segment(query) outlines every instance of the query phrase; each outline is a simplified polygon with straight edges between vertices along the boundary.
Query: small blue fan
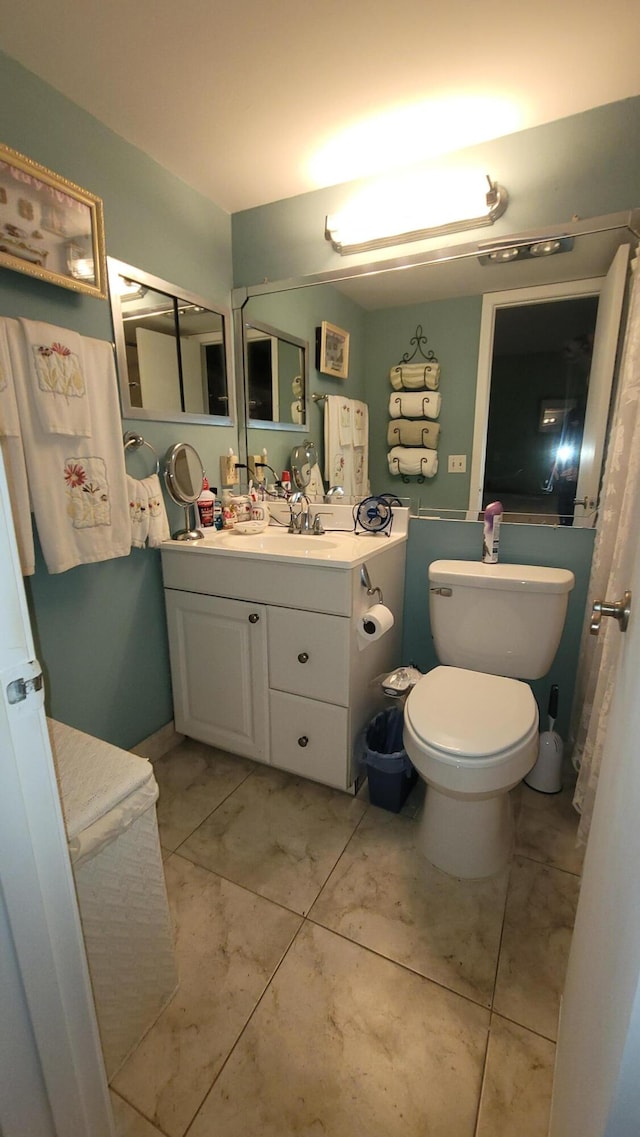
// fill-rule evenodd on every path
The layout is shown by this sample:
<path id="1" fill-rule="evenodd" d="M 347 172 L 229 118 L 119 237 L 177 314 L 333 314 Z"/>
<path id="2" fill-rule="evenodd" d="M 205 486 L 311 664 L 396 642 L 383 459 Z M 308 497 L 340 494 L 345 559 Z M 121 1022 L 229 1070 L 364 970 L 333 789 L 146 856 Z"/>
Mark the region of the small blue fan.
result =
<path id="1" fill-rule="evenodd" d="M 388 500 L 383 496 L 371 496 L 362 500 L 355 508 L 355 518 L 356 531 L 358 526 L 367 533 L 383 533 L 391 529 L 393 518 L 392 508 Z"/>

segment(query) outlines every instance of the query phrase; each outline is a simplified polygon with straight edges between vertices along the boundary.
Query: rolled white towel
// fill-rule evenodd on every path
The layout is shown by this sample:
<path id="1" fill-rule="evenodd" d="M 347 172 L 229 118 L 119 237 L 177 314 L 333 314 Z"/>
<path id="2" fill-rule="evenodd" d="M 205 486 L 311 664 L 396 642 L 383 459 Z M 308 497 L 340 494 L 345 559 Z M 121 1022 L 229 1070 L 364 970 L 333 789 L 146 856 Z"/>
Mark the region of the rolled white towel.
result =
<path id="1" fill-rule="evenodd" d="M 399 392 L 391 395 L 389 402 L 389 416 L 394 419 L 405 418 L 421 418 L 438 419 L 441 407 L 441 395 L 437 393 L 429 393 L 415 392 L 411 393 Z"/>
<path id="2" fill-rule="evenodd" d="M 435 422 L 420 420 L 394 419 L 389 422 L 387 434 L 387 443 L 389 447 L 400 445 L 405 446 L 424 447 L 430 449 L 437 449 L 441 427 L 439 423 Z"/>
<path id="3" fill-rule="evenodd" d="M 436 361 L 412 364 L 399 364 L 391 369 L 389 375 L 391 384 L 395 390 L 405 389 L 414 390 L 426 388 L 433 390 L 438 389 L 440 378 L 440 364 Z"/>
<path id="4" fill-rule="evenodd" d="M 436 451 L 422 448 L 408 448 L 395 446 L 388 452 L 388 462 L 389 472 L 393 475 L 402 475 L 432 477 L 438 472 L 438 455 Z"/>

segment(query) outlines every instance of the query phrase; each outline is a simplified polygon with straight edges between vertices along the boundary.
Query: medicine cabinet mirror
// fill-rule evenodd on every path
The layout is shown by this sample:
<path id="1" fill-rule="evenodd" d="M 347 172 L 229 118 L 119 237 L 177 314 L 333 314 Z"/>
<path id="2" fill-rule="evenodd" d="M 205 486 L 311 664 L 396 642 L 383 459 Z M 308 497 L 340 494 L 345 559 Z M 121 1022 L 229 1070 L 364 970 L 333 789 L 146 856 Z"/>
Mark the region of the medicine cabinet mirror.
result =
<path id="1" fill-rule="evenodd" d="M 308 342 L 292 334 L 256 320 L 244 322 L 244 346 L 248 426 L 300 431 L 306 429 L 306 401 L 308 354 Z"/>
<path id="2" fill-rule="evenodd" d="M 310 336 L 328 313 L 352 333 L 353 351 L 348 385 L 340 386 L 340 395 L 365 399 L 369 407 L 369 476 L 373 493 L 394 492 L 411 499 L 412 512 L 428 516 L 476 518 L 483 504 L 483 489 L 504 484 L 497 441 L 500 425 L 492 413 L 490 441 L 487 437 L 492 365 L 504 384 L 512 374 L 519 383 L 522 372 L 517 359 L 526 339 L 538 356 L 537 394 L 532 404 L 530 431 L 545 442 L 548 459 L 555 448 L 568 446 L 568 430 L 577 414 L 600 431 L 600 461 L 605 447 L 610 394 L 588 407 L 589 383 L 580 372 L 593 346 L 593 336 L 576 330 L 574 318 L 564 328 L 555 325 L 559 311 L 575 315 L 575 304 L 556 305 L 553 336 L 570 363 L 565 370 L 576 390 L 569 393 L 554 374 L 542 338 L 523 326 L 510 363 L 504 358 L 510 352 L 498 313 L 498 362 L 493 358 L 494 323 L 483 318 L 483 297 L 561 286 L 562 299 L 592 298 L 589 316 L 608 305 L 602 286 L 621 244 L 635 248 L 640 230 L 640 210 L 636 210 L 503 237 L 489 249 L 475 242 L 415 255 L 235 290 L 232 301 L 247 325 L 268 317 L 287 331 L 287 338 Z M 417 326 L 421 324 L 437 357 L 443 340 L 455 345 L 456 368 L 441 358 L 442 427 L 437 475 L 420 484 L 412 477 L 407 485 L 389 473 L 387 462 L 389 368 L 398 362 Z M 509 513 L 512 520 L 560 522 L 560 495 L 560 462 L 542 470 L 535 488 L 536 504 L 518 500 L 523 469 L 530 458 L 502 440 L 500 446 L 516 476 Z M 314 438 L 323 438 L 323 408 L 314 395 L 339 392 L 312 368 L 305 388 L 308 426 Z M 594 524 L 601 461 L 588 488 L 572 487 L 587 503 L 564 523 Z M 449 476 L 447 455 L 466 451 L 466 473 Z M 289 442 L 272 437 L 268 456 L 278 466 Z M 562 410 L 564 426 L 540 422 L 546 409 Z M 614 356 L 620 316 L 616 322 L 609 319 L 606 331 Z M 525 255 L 491 256 L 494 247 L 525 249 Z M 540 313 L 539 294 L 530 309 L 540 328 Z M 255 436 L 248 432 L 248 448 L 257 452 Z M 536 371 L 535 353 L 525 364 L 530 371 Z M 531 254 L 531 247 L 545 252 L 547 244 L 552 255 Z M 527 300 L 520 315 L 525 321 Z M 579 360 L 570 354 L 582 350 Z"/>
<path id="3" fill-rule="evenodd" d="M 108 258 L 108 272 L 117 361 L 124 417 L 159 421 L 205 423 L 223 426 L 233 424 L 235 407 L 230 362 L 229 312 L 196 295 L 112 258 Z"/>

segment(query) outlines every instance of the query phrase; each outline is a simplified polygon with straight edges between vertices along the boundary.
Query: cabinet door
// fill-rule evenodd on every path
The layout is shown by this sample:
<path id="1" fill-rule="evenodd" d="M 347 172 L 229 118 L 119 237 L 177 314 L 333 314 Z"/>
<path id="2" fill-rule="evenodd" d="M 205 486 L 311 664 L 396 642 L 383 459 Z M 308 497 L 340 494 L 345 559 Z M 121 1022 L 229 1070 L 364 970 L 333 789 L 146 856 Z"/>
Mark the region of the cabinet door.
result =
<path id="1" fill-rule="evenodd" d="M 270 724 L 272 765 L 343 790 L 349 789 L 351 765 L 350 759 L 349 712 L 346 708 L 276 691 L 270 691 Z"/>
<path id="2" fill-rule="evenodd" d="M 266 630 L 266 609 L 261 605 L 169 589 L 165 589 L 176 731 L 237 754 L 269 762 Z"/>
<path id="3" fill-rule="evenodd" d="M 269 684 L 270 688 L 344 706 L 349 706 L 349 650 L 351 621 L 347 618 L 271 606 L 268 610 L 269 642 Z"/>

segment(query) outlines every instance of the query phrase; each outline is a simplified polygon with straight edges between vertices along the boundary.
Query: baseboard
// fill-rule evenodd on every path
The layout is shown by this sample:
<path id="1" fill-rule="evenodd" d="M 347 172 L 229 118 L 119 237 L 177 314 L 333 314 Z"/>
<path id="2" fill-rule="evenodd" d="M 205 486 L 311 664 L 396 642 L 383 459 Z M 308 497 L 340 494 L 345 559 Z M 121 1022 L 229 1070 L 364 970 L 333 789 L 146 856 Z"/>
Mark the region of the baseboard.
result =
<path id="1" fill-rule="evenodd" d="M 130 749 L 133 754 L 146 758 L 153 763 L 174 747 L 184 740 L 184 735 L 176 732 L 174 721 L 171 721 Z"/>

